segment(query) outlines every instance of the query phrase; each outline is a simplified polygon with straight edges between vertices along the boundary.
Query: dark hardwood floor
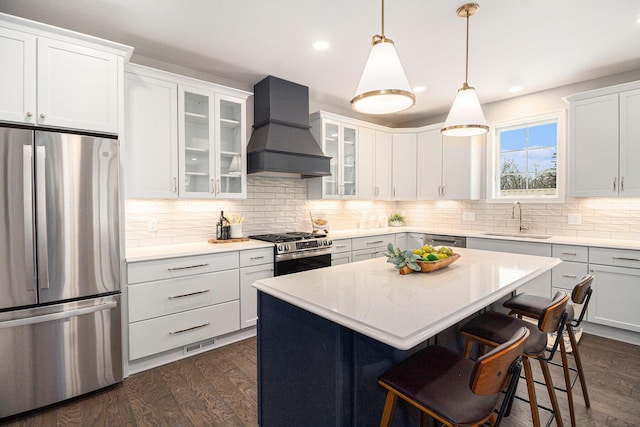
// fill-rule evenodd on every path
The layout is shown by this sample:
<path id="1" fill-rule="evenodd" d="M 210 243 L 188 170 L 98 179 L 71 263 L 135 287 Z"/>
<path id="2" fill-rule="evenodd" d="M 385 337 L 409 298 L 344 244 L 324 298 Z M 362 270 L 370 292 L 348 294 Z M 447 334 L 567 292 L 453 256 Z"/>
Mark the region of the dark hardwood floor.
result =
<path id="1" fill-rule="evenodd" d="M 253 338 L 131 376 L 118 385 L 33 412 L 0 420 L 0 425 L 16 426 L 257 426 L 256 355 L 256 342 Z M 578 426 L 640 427 L 640 347 L 585 334 L 580 344 L 591 400 L 591 408 L 585 408 L 579 384 L 574 387 Z M 531 426 L 528 403 L 516 401 L 512 415 L 503 422 L 503 426 Z M 564 424 L 570 426 L 566 395 L 558 392 Z M 556 385 L 563 385 L 562 372 L 560 368 L 553 368 Z M 545 403 L 546 390 L 542 385 L 538 392 L 539 399 Z M 526 385 L 521 383 L 518 394 L 526 396 Z"/>

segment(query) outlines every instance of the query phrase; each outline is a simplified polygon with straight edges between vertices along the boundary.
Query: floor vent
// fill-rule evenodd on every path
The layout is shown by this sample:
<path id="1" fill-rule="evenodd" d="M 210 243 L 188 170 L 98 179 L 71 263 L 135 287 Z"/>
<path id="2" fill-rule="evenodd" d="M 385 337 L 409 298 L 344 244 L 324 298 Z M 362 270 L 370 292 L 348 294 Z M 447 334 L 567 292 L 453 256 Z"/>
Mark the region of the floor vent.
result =
<path id="1" fill-rule="evenodd" d="M 214 345 L 215 344 L 215 340 L 216 339 L 212 338 L 198 343 L 192 344 L 185 346 L 183 350 L 183 354 L 192 354 L 204 351 L 209 347 Z"/>

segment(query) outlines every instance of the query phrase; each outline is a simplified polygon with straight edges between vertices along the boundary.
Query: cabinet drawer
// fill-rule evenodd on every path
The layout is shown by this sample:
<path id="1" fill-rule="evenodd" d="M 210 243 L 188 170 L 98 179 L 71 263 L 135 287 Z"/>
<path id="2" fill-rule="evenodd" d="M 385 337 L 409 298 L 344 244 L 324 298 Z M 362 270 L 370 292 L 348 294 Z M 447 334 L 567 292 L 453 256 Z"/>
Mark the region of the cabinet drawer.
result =
<path id="1" fill-rule="evenodd" d="M 273 264 L 274 260 L 274 251 L 273 247 L 272 247 L 258 249 L 246 250 L 240 252 L 240 267 L 246 267 L 255 265 L 266 264 Z"/>
<path id="2" fill-rule="evenodd" d="M 588 264 L 575 262 L 565 261 L 552 269 L 552 286 L 555 288 L 560 288 L 565 290 L 572 291 L 576 284 L 578 284 L 583 277 L 588 274 Z"/>
<path id="3" fill-rule="evenodd" d="M 211 254 L 146 261 L 129 263 L 127 266 L 128 278 L 129 284 L 166 279 L 189 276 L 191 275 L 238 268 L 239 264 L 239 256 L 237 251 L 215 254 Z"/>
<path id="4" fill-rule="evenodd" d="M 352 249 L 352 243 L 351 239 L 341 239 L 337 240 L 333 240 L 333 253 L 337 253 L 350 252 Z"/>
<path id="5" fill-rule="evenodd" d="M 613 249 L 605 248 L 589 247 L 589 264 L 597 264 L 624 267 L 640 268 L 640 250 Z"/>
<path id="6" fill-rule="evenodd" d="M 588 262 L 588 247 L 581 246 L 565 245 L 556 245 L 554 244 L 552 248 L 552 256 L 558 258 L 562 259 L 564 261 Z"/>
<path id="7" fill-rule="evenodd" d="M 331 266 L 335 265 L 346 264 L 351 262 L 351 253 L 349 252 L 345 252 L 343 253 L 333 253 L 331 257 Z"/>
<path id="8" fill-rule="evenodd" d="M 134 323 L 129 325 L 129 343 L 130 361 L 221 335 L 235 331 L 239 329 L 239 300 L 225 303 Z"/>
<path id="9" fill-rule="evenodd" d="M 134 322 L 202 307 L 238 299 L 239 295 L 239 275 L 238 270 L 229 270 L 225 271 L 160 281 L 148 282 L 129 286 L 129 321 Z"/>
<path id="10" fill-rule="evenodd" d="M 388 235 L 382 235 L 366 237 L 356 238 L 352 239 L 352 250 L 358 250 L 376 248 L 386 248 L 389 243 L 395 244 L 395 235 L 392 234 Z"/>

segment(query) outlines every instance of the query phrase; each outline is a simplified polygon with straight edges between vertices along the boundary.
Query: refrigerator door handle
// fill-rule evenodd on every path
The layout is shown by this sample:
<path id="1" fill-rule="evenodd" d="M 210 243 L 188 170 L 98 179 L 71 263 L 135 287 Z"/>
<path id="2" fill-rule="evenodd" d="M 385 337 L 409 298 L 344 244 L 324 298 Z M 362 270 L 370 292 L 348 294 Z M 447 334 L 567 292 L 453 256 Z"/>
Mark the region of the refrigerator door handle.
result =
<path id="1" fill-rule="evenodd" d="M 87 307 L 79 309 L 43 315 L 10 320 L 0 322 L 0 329 L 7 328 L 12 328 L 21 326 L 37 324 L 51 321 L 55 321 L 87 314 L 116 308 L 118 302 L 116 301 L 109 302 L 94 306 Z"/>
<path id="2" fill-rule="evenodd" d="M 46 197 L 46 178 L 45 174 L 46 150 L 45 146 L 36 146 L 36 183 L 38 191 L 36 191 L 36 210 L 38 226 L 37 252 L 38 254 L 38 269 L 39 285 L 41 289 L 49 288 L 48 259 L 47 226 Z"/>
<path id="3" fill-rule="evenodd" d="M 29 290 L 35 289 L 34 253 L 33 236 L 33 169 L 32 162 L 33 150 L 32 145 L 23 145 L 23 195 L 24 217 L 24 236 L 25 266 L 27 277 L 31 276 L 32 280 L 30 281 L 31 285 L 26 288 Z"/>

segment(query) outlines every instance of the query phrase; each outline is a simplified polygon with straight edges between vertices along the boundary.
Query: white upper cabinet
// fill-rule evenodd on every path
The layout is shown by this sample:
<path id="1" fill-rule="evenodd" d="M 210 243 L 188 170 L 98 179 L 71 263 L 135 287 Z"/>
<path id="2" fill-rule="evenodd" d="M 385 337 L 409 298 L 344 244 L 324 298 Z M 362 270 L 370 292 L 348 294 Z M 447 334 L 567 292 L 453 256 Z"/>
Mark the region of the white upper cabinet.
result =
<path id="1" fill-rule="evenodd" d="M 358 165 L 358 198 L 366 200 L 376 199 L 387 200 L 391 199 L 391 167 L 392 145 L 392 138 L 391 134 L 363 127 L 358 127 L 358 149 L 357 153 Z"/>
<path id="2" fill-rule="evenodd" d="M 421 178 L 417 176 L 417 133 L 403 133 L 401 134 L 393 134 L 392 140 L 393 144 L 392 149 L 392 200 L 415 200 L 417 193 L 417 181 Z"/>
<path id="3" fill-rule="evenodd" d="M 439 125 L 429 130 L 418 133 L 417 160 L 418 169 L 417 184 L 418 199 L 478 200 L 480 196 L 481 184 L 481 139 L 477 137 L 466 138 L 441 136 Z"/>
<path id="4" fill-rule="evenodd" d="M 0 71 L 0 119 L 8 121 L 32 124 L 36 122 L 36 37 L 29 34 L 0 27 L 0 55 L 3 59 Z"/>
<path id="5" fill-rule="evenodd" d="M 356 161 L 358 141 L 358 129 L 355 125 L 321 117 L 317 115 L 311 122 L 311 131 L 315 139 L 321 142 L 321 147 L 325 155 L 331 157 L 330 164 L 331 175 L 320 178 L 310 178 L 308 184 L 308 193 L 310 199 L 356 199 L 357 189 L 358 166 Z"/>
<path id="6" fill-rule="evenodd" d="M 122 89 L 121 77 L 124 58 L 132 49 L 125 46 L 58 29 L 7 15 L 0 15 L 0 55 L 3 59 L 3 64 L 0 68 L 0 120 L 43 126 L 77 129 L 116 134 L 119 130 L 118 120 Z"/>
<path id="7" fill-rule="evenodd" d="M 124 105 L 125 139 L 123 144 L 124 180 L 125 198 L 154 198 L 169 199 L 178 197 L 178 170 L 177 157 L 178 151 L 177 84 L 163 80 L 125 72 L 125 101 Z M 154 161 L 149 161 L 152 155 Z"/>
<path id="8" fill-rule="evenodd" d="M 126 119 L 125 142 L 125 193 L 127 198 L 246 198 L 246 99 L 251 93 L 223 87 L 140 66 L 129 66 L 126 74 L 125 115 Z M 149 161 L 149 153 L 153 153 L 154 162 Z"/>
<path id="9" fill-rule="evenodd" d="M 636 82 L 576 95 L 567 98 L 570 103 L 569 188 L 569 195 L 576 197 L 605 196 L 640 196 L 640 170 L 637 166 L 640 162 L 640 121 L 636 118 L 640 117 L 640 83 Z"/>

